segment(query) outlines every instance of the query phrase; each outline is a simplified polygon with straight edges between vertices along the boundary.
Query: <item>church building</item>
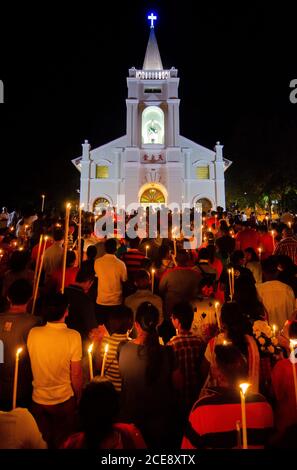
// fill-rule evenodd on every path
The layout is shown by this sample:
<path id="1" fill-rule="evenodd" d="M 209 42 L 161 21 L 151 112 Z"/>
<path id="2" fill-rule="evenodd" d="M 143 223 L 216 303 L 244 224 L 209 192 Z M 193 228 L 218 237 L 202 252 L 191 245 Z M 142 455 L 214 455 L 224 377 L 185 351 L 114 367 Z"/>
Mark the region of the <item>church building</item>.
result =
<path id="1" fill-rule="evenodd" d="M 81 173 L 80 194 L 80 203 L 84 205 L 85 210 L 97 212 L 98 207 L 104 204 L 127 209 L 131 204 L 146 206 L 151 205 L 156 206 L 176 204 L 181 208 L 183 204 L 188 204 L 192 207 L 197 203 L 201 203 L 204 210 L 221 206 L 225 209 L 225 188 L 224 173 L 231 163 L 223 157 L 223 147 L 218 141 L 212 151 L 180 135 L 179 124 L 179 99 L 178 94 L 179 80 L 177 68 L 164 69 L 161 58 L 154 29 L 155 14 L 148 16 L 151 22 L 150 33 L 142 69 L 130 68 L 127 80 L 128 92 L 126 102 L 127 113 L 126 122 L 126 135 L 91 150 L 89 142 L 85 141 L 82 145 L 82 155 L 71 161 Z"/>

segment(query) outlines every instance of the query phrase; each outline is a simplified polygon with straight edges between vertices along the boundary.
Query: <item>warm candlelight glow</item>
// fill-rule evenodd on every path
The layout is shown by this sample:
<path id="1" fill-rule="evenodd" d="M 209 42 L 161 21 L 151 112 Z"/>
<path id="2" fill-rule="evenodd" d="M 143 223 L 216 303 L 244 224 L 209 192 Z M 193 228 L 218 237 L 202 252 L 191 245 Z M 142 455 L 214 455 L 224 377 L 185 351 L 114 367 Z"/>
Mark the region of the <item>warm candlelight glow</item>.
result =
<path id="1" fill-rule="evenodd" d="M 273 334 L 275 337 L 276 334 L 277 326 L 274 324 L 272 328 L 273 330 Z"/>
<path id="2" fill-rule="evenodd" d="M 23 348 L 21 347 L 17 349 L 16 355 L 19 356 L 23 350 Z"/>
<path id="3" fill-rule="evenodd" d="M 250 384 L 248 383 L 241 383 L 239 386 L 243 394 L 244 395 L 245 395 L 247 391 L 250 386 Z"/>
<path id="4" fill-rule="evenodd" d="M 93 347 L 93 342 L 89 347 L 88 349 L 88 353 L 92 353 Z"/>
<path id="5" fill-rule="evenodd" d="M 93 343 L 91 343 L 88 349 L 89 368 L 90 381 L 92 381 L 94 377 L 93 372 L 93 361 L 92 357 Z"/>
<path id="6" fill-rule="evenodd" d="M 104 351 L 105 353 L 106 354 L 107 354 L 109 349 L 109 345 L 107 344 L 106 343 Z"/>

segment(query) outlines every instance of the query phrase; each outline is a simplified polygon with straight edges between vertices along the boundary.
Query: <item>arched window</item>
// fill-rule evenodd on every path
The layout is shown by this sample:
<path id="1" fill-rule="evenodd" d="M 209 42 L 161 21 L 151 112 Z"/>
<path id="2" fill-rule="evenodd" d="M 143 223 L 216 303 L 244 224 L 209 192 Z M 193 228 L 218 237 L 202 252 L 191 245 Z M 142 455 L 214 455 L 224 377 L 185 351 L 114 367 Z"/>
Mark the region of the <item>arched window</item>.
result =
<path id="1" fill-rule="evenodd" d="M 111 205 L 109 200 L 107 198 L 103 197 L 99 197 L 94 201 L 93 206 L 93 212 L 101 212 L 103 208 L 106 208 Z"/>
<path id="2" fill-rule="evenodd" d="M 164 114 L 161 108 L 154 106 L 150 106 L 145 108 L 142 114 L 142 144 L 164 144 Z"/>
<path id="3" fill-rule="evenodd" d="M 206 198 L 201 198 L 197 200 L 196 199 L 196 203 L 198 203 L 202 204 L 202 210 L 206 212 L 207 212 L 207 211 L 212 209 L 212 204 L 210 200 Z"/>
<path id="4" fill-rule="evenodd" d="M 164 195 L 159 189 L 155 188 L 150 188 L 145 190 L 142 194 L 140 198 L 140 203 L 153 204 L 160 204 L 165 203 L 165 197 Z"/>

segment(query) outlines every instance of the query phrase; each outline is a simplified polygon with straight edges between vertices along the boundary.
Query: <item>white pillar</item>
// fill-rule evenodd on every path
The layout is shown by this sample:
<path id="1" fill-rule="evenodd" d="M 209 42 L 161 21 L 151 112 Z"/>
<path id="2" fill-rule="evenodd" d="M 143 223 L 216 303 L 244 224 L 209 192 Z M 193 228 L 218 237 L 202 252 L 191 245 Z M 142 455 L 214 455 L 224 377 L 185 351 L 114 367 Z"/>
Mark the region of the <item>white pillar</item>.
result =
<path id="1" fill-rule="evenodd" d="M 216 155 L 214 164 L 215 180 L 215 192 L 216 202 L 215 200 L 216 205 L 225 208 L 225 183 L 224 172 L 223 149 L 223 145 L 220 144 L 220 142 L 217 142 L 215 148 Z"/>
<path id="2" fill-rule="evenodd" d="M 90 192 L 90 146 L 86 139 L 82 146 L 82 151 L 81 170 L 81 174 L 80 197 L 80 204 L 84 204 L 84 207 L 89 211 L 93 209 L 90 206 L 90 202 L 89 198 Z"/>

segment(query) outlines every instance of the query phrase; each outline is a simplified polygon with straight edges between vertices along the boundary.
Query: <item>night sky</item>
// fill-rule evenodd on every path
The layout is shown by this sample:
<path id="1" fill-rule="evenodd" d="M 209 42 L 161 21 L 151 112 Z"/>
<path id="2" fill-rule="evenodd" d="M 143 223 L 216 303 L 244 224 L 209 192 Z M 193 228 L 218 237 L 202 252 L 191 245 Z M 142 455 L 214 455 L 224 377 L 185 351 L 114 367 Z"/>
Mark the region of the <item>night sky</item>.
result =
<path id="1" fill-rule="evenodd" d="M 297 105 L 289 102 L 289 82 L 297 76 L 297 33 L 295 12 L 287 6 L 262 5 L 222 2 L 220 6 L 212 6 L 210 2 L 168 0 L 159 2 L 139 1 L 118 2 L 90 2 L 70 3 L 67 12 L 54 2 L 10 7 L 10 11 L 1 12 L 0 53 L 0 75 L 5 87 L 5 103 L 0 106 L 0 145 L 1 167 L 0 205 L 7 205 L 9 209 L 29 203 L 39 206 L 41 192 L 47 194 L 47 203 L 59 206 L 69 198 L 76 199 L 79 186 L 79 174 L 70 161 L 81 154 L 81 143 L 87 138 L 93 148 L 125 134 L 125 117 L 126 79 L 130 66 L 141 69 L 149 33 L 149 23 L 145 17 L 152 10 L 158 14 L 156 33 L 164 68 L 174 66 L 179 70 L 180 84 L 180 116 L 181 134 L 211 149 L 218 139 L 224 144 L 224 156 L 234 162 L 226 175 L 227 189 L 245 174 L 245 169 L 251 168 L 264 170 L 273 163 L 277 172 L 277 162 L 280 158 L 283 165 L 295 163 L 297 152 Z"/>

